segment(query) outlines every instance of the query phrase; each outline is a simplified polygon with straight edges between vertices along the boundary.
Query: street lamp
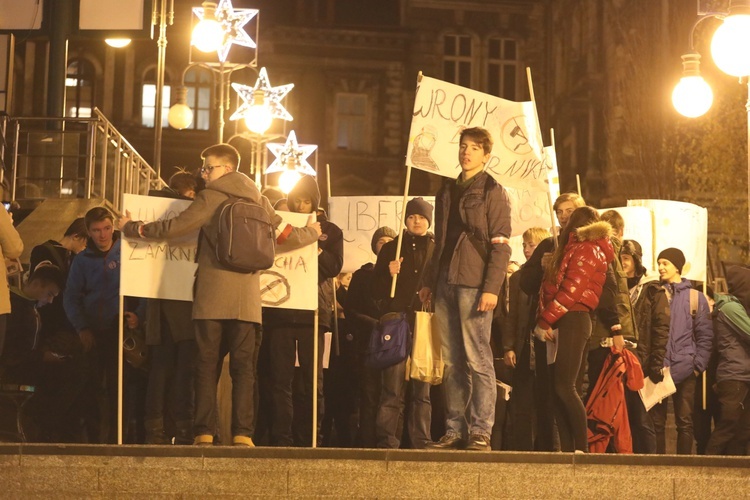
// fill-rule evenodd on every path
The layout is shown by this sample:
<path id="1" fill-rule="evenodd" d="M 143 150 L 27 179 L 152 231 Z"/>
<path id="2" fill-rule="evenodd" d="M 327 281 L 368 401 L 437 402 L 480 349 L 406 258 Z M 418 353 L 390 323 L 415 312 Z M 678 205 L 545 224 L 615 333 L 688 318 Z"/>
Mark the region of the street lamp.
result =
<path id="1" fill-rule="evenodd" d="M 279 187 L 286 195 L 290 192 L 302 175 L 309 175 L 316 176 L 317 172 L 310 164 L 307 159 L 311 154 L 317 150 L 317 145 L 301 145 L 297 143 L 296 133 L 292 130 L 284 144 L 271 143 L 267 145 L 268 149 L 273 153 L 276 158 L 266 171 L 267 174 L 278 172 L 282 173 L 279 179 Z"/>
<path id="2" fill-rule="evenodd" d="M 712 56 L 718 68 L 729 75 L 745 79 L 748 86 L 748 99 L 746 106 L 748 129 L 748 236 L 750 237 L 750 76 L 750 0 L 731 0 L 728 13 L 705 13 L 696 21 L 691 29 L 689 38 L 691 53 L 683 55 L 683 77 L 673 92 L 673 103 L 678 112 L 692 118 L 705 114 L 711 106 L 713 97 L 710 88 L 700 75 L 699 66 L 700 55 L 694 50 L 693 33 L 698 24 L 705 19 L 715 18 L 723 21 L 712 38 L 711 47 Z"/>
<path id="3" fill-rule="evenodd" d="M 192 45 L 202 52 L 216 52 L 222 44 L 224 39 L 224 29 L 216 18 L 216 13 L 217 5 L 215 2 L 205 1 L 200 8 L 194 8 L 193 11 L 201 18 L 193 30 L 191 40 Z"/>

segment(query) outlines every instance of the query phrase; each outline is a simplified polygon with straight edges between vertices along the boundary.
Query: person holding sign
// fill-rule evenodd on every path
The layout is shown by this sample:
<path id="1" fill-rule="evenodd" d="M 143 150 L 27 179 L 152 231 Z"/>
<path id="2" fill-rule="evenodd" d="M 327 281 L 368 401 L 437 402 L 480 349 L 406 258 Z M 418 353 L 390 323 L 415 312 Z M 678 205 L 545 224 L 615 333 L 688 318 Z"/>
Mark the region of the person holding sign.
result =
<path id="1" fill-rule="evenodd" d="M 591 312 L 597 309 L 603 290 L 609 265 L 616 258 L 610 238 L 612 229 L 607 222 L 601 221 L 596 210 L 588 206 L 575 209 L 561 234 L 559 244 L 546 271 L 542 285 L 540 305 L 535 334 L 549 342 L 557 342 L 557 351 L 554 372 L 555 416 L 559 432 L 562 451 L 588 452 L 588 447 L 586 410 L 576 389 L 576 382 L 592 327 Z M 606 312 L 610 323 L 617 323 L 617 312 L 613 307 L 597 310 L 600 317 Z M 558 330 L 557 336 L 552 332 L 553 327 Z"/>
<path id="2" fill-rule="evenodd" d="M 415 308 L 419 307 L 417 292 L 421 288 L 423 272 L 434 251 L 434 238 L 428 231 L 432 221 L 433 207 L 422 198 L 414 198 L 406 204 L 405 230 L 399 238 L 403 238 L 402 254 L 399 260 L 394 260 L 400 240 L 394 240 L 384 245 L 375 264 L 376 284 L 375 296 L 382 303 L 380 313 L 403 312 L 408 313 L 408 320 L 413 331 Z M 399 421 L 403 415 L 407 383 L 411 386 L 408 417 L 406 424 L 412 448 L 421 449 L 432 442 L 430 430 L 431 420 L 430 384 L 416 380 L 406 381 L 407 359 L 384 369 L 381 373 L 382 387 L 376 421 L 377 447 L 382 448 L 400 448 Z M 395 295 L 391 300 L 389 296 L 393 276 L 398 276 Z"/>
<path id="3" fill-rule="evenodd" d="M 424 286 L 418 294 L 423 303 L 430 301 L 435 290 L 435 324 L 441 335 L 445 363 L 444 386 L 446 397 L 446 434 L 430 448 L 489 451 L 493 424 L 495 420 L 496 380 L 490 343 L 493 315 L 511 254 L 509 239 L 511 232 L 511 206 L 507 191 L 484 170 L 493 146 L 492 137 L 486 129 L 475 127 L 461 131 L 458 158 L 462 172 L 456 180 L 446 179 L 436 196 L 435 223 L 435 252 L 425 272 Z"/>
<path id="4" fill-rule="evenodd" d="M 667 248 L 658 255 L 657 261 L 660 278 L 670 303 L 671 320 L 664 364 L 670 368 L 670 373 L 677 389 L 676 393 L 672 396 L 677 430 L 677 454 L 691 454 L 694 440 L 692 415 L 697 377 L 707 368 L 713 345 L 713 328 L 708 302 L 704 295 L 692 289 L 690 281 L 680 275 L 687 261 L 682 251 L 676 248 Z M 666 450 L 665 430 L 667 411 L 667 404 L 666 400 L 651 409 L 657 440 L 657 453 L 664 454 Z"/>
<path id="5" fill-rule="evenodd" d="M 240 156 L 235 148 L 227 144 L 217 144 L 204 150 L 201 154 L 204 163 L 200 171 L 206 183 L 206 188 L 197 194 L 193 203 L 176 217 L 146 224 L 139 221 L 131 221 L 129 212 L 120 219 L 120 226 L 127 237 L 156 239 L 177 238 L 201 229 L 195 290 L 192 315 L 195 322 L 198 357 L 195 377 L 196 383 L 194 432 L 196 445 L 211 445 L 214 439 L 216 419 L 216 398 L 219 362 L 223 343 L 228 344 L 232 385 L 232 426 L 233 444 L 241 446 L 253 446 L 254 418 L 253 388 L 256 375 L 255 361 L 260 343 L 261 303 L 259 273 L 236 272 L 225 268 L 211 250 L 211 241 L 216 241 L 218 233 L 217 209 L 230 197 L 252 200 L 265 209 L 275 227 L 282 221 L 250 178 L 238 171 Z M 316 222 L 305 228 L 293 228 L 281 232 L 276 241 L 291 250 L 313 243 L 321 232 Z"/>

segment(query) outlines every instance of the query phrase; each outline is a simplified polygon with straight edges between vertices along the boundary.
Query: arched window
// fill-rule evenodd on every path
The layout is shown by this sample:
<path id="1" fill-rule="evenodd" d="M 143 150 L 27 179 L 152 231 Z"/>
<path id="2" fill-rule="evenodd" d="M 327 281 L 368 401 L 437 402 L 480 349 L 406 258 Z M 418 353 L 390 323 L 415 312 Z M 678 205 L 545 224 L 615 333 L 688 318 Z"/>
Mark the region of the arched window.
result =
<path id="1" fill-rule="evenodd" d="M 471 35 L 445 34 L 443 37 L 443 72 L 444 80 L 462 86 L 471 88 L 472 84 L 472 39 Z"/>
<path id="2" fill-rule="evenodd" d="M 92 110 L 94 106 L 95 86 L 95 69 L 92 63 L 82 58 L 71 60 L 67 66 L 66 83 L 66 117 L 83 118 L 91 117 Z"/>
<path id="3" fill-rule="evenodd" d="M 194 67 L 187 71 L 184 78 L 184 84 L 187 89 L 187 106 L 194 112 L 194 118 L 192 123 L 189 128 L 197 130 L 209 130 L 210 126 L 211 108 L 213 81 L 213 77 L 211 73 L 208 69 L 198 67 Z"/>
<path id="4" fill-rule="evenodd" d="M 145 72 L 143 77 L 141 107 L 141 120 L 142 126 L 153 128 L 155 123 L 156 89 L 156 68 L 152 67 Z M 168 127 L 168 122 L 167 118 L 171 102 L 171 88 L 168 83 L 166 75 L 162 95 L 162 128 Z"/>
<path id="5" fill-rule="evenodd" d="M 488 39 L 487 78 L 487 93 L 509 100 L 517 100 L 517 86 L 519 71 L 519 67 L 517 47 L 517 42 L 512 39 L 493 37 Z"/>

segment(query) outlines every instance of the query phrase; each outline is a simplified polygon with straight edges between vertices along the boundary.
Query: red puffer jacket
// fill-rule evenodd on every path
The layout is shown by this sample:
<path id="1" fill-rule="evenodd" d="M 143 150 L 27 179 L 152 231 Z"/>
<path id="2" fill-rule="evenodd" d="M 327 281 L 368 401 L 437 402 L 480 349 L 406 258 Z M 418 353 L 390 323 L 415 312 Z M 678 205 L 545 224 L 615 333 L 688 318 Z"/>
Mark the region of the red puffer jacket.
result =
<path id="1" fill-rule="evenodd" d="M 609 238 L 612 230 L 611 225 L 603 220 L 580 228 L 571 234 L 554 284 L 547 280 L 543 281 L 538 324 L 541 328 L 548 328 L 555 324 L 567 311 L 592 311 L 597 307 L 605 280 L 608 265 L 615 257 L 613 248 Z"/>

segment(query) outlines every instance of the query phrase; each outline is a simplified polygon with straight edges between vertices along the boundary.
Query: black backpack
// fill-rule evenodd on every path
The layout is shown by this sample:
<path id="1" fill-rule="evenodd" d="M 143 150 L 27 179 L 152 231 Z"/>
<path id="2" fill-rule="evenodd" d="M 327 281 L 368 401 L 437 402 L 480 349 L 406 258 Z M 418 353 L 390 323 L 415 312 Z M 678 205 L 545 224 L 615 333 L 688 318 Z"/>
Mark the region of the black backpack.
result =
<path id="1" fill-rule="evenodd" d="M 231 196 L 218 207 L 216 212 L 218 232 L 215 245 L 212 245 L 217 259 L 224 267 L 232 271 L 242 273 L 250 273 L 268 269 L 273 265 L 275 254 L 275 229 L 266 210 L 259 204 L 251 200 Z"/>

